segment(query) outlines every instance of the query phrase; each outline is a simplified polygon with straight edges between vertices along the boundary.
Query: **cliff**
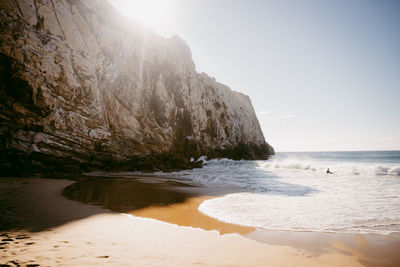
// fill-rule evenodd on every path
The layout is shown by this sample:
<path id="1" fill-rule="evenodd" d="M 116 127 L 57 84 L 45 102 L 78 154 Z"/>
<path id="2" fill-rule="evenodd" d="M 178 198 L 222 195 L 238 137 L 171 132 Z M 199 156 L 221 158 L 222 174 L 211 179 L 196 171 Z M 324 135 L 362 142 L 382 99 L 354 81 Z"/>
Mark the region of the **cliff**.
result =
<path id="1" fill-rule="evenodd" d="M 226 157 L 236 159 L 264 159 L 274 153 L 272 147 L 266 143 L 249 97 L 234 91 L 203 73 L 196 72 L 190 49 L 180 37 L 162 38 L 133 21 L 123 17 L 105 0 L 10 0 L 0 2 L 0 125 L 1 173 L 28 174 L 38 171 L 46 173 L 77 171 L 122 169 L 127 170 L 166 170 L 190 167 L 190 159 L 205 155 L 209 157 Z"/>

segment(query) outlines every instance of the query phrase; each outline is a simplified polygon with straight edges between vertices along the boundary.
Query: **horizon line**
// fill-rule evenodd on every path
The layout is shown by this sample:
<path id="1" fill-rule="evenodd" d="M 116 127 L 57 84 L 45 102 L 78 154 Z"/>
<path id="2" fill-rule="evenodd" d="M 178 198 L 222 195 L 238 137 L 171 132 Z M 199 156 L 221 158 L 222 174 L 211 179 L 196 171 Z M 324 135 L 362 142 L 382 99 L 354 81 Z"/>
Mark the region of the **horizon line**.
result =
<path id="1" fill-rule="evenodd" d="M 290 153 L 307 152 L 394 152 L 399 151 L 400 153 L 400 149 L 392 149 L 390 150 L 312 150 L 314 151 L 307 150 L 289 151 L 275 151 L 275 153 Z"/>

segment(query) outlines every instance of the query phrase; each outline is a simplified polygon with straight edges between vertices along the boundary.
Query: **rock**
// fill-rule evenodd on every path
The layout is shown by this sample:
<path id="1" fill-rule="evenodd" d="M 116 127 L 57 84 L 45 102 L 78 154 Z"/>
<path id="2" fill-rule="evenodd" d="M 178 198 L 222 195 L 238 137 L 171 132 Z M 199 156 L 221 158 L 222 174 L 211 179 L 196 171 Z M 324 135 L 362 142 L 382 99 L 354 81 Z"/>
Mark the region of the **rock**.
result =
<path id="1" fill-rule="evenodd" d="M 189 47 L 179 36 L 165 38 L 158 36 L 135 21 L 123 17 L 105 0 L 88 1 L 78 0 L 12 0 L 0 2 L 0 138 L 0 171 L 2 175 L 30 175 L 38 171 L 52 177 L 55 173 L 76 172 L 95 170 L 169 170 L 193 167 L 197 162 L 190 162 L 190 158 L 205 155 L 209 157 L 226 157 L 236 159 L 265 159 L 275 151 L 266 143 L 249 97 L 234 91 L 205 74 L 196 72 Z"/>

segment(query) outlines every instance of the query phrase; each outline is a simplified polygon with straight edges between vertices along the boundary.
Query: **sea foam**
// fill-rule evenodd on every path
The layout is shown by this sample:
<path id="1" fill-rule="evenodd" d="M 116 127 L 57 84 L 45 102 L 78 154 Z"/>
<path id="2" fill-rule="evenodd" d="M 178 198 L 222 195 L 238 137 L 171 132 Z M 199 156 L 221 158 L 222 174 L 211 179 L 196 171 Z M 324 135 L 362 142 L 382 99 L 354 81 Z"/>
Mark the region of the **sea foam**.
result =
<path id="1" fill-rule="evenodd" d="M 395 232 L 400 232 L 400 164 L 395 157 L 376 157 L 372 159 L 365 153 L 361 152 L 352 157 L 345 153 L 342 157 L 336 152 L 336 156 L 316 154 L 279 154 L 267 161 L 241 161 L 220 160 L 208 161 L 202 173 L 188 172 L 187 176 L 205 185 L 214 184 L 214 186 L 236 186 L 242 188 L 245 193 L 236 193 L 204 201 L 198 209 L 205 214 L 225 222 L 274 230 L 307 231 L 364 233 L 389 234 Z M 328 166 L 334 174 L 325 173 Z"/>

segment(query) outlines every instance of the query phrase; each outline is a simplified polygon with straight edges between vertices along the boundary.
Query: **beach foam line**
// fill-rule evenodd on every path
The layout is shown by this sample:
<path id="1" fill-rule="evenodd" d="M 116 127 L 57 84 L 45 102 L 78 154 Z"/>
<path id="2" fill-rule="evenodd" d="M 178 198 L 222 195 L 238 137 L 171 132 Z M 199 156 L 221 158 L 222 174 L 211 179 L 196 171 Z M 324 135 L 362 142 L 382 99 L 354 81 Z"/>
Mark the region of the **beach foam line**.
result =
<path id="1" fill-rule="evenodd" d="M 347 202 L 341 203 L 333 197 L 317 193 L 309 196 L 287 196 L 247 193 L 235 193 L 223 196 L 205 200 L 198 207 L 199 211 L 204 214 L 222 222 L 250 227 L 256 227 L 269 230 L 286 231 L 303 231 L 333 233 L 352 233 L 389 235 L 393 233 L 400 233 L 400 220 L 396 219 L 393 214 L 392 219 L 385 218 L 378 221 L 370 219 L 374 214 L 370 215 L 355 211 L 352 207 L 340 208 L 342 204 L 347 206 Z"/>

